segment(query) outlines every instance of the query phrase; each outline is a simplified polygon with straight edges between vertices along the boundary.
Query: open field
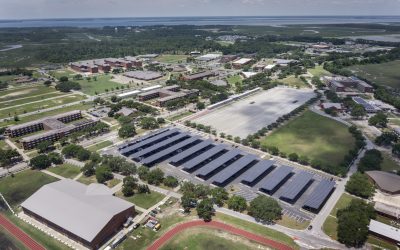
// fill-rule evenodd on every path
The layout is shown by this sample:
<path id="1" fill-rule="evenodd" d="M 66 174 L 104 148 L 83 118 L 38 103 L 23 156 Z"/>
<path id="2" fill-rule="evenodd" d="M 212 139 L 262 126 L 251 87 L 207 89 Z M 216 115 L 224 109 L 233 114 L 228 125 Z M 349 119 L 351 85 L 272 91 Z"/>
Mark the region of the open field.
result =
<path id="1" fill-rule="evenodd" d="M 245 238 L 238 236 L 219 230 L 207 228 L 192 228 L 184 231 L 175 236 L 160 249 L 165 250 L 181 250 L 185 249 L 198 250 L 214 249 L 225 250 L 244 250 L 257 249 L 260 245 Z"/>
<path id="2" fill-rule="evenodd" d="M 95 95 L 97 91 L 97 93 L 103 93 L 107 92 L 105 90 L 107 89 L 111 91 L 112 87 L 113 88 L 124 86 L 122 84 L 112 81 L 112 76 L 110 75 L 98 75 L 96 81 L 93 80 L 89 81 L 85 79 L 77 81 L 81 86 L 82 87 L 81 91 L 86 94 L 91 95 Z"/>
<path id="3" fill-rule="evenodd" d="M 11 149 L 9 145 L 3 140 L 0 140 L 0 149 L 4 149 L 3 150 L 7 149 Z"/>
<path id="4" fill-rule="evenodd" d="M 136 205 L 143 208 L 147 209 L 158 203 L 160 201 L 165 197 L 163 194 L 153 191 L 150 194 L 136 193 L 132 196 L 130 197 L 125 197 L 121 192 L 117 193 L 117 196 L 135 204 Z"/>
<path id="5" fill-rule="evenodd" d="M 66 163 L 59 166 L 53 167 L 47 170 L 58 175 L 62 176 L 66 178 L 71 178 L 71 179 L 78 175 L 80 172 L 80 168 L 76 166 L 69 164 Z"/>
<path id="6" fill-rule="evenodd" d="M 11 206 L 16 207 L 40 188 L 44 185 L 58 180 L 58 179 L 38 171 L 30 170 L 26 170 L 22 172 L 15 174 L 15 177 L 11 177 L 11 176 L 1 179 L 0 184 L 0 191 Z"/>
<path id="7" fill-rule="evenodd" d="M 77 74 L 73 71 L 68 69 L 62 69 L 64 70 L 59 70 L 51 71 L 49 74 L 54 77 L 58 79 L 59 79 L 63 76 L 67 76 L 68 78 L 72 78 L 73 76 Z"/>
<path id="8" fill-rule="evenodd" d="M 94 175 L 87 177 L 83 175 L 77 180 L 77 181 L 82 183 L 86 185 L 88 185 L 92 183 L 97 183 L 97 180 L 95 175 Z"/>
<path id="9" fill-rule="evenodd" d="M 11 107 L 3 109 L 0 110 L 0 118 L 3 118 L 12 117 L 16 114 L 19 115 L 30 112 L 33 112 L 37 110 L 45 109 L 53 107 L 70 103 L 85 100 L 86 98 L 87 97 L 77 94 L 73 94 L 75 95 L 70 95 L 50 100 L 32 103 L 28 103 L 24 104 L 24 105 Z"/>
<path id="10" fill-rule="evenodd" d="M 400 170 L 400 164 L 393 159 L 388 153 L 384 152 L 382 152 L 383 157 L 383 161 L 381 165 L 381 170 L 384 171 L 396 171 Z"/>
<path id="11" fill-rule="evenodd" d="M 46 94 L 53 93 L 57 93 L 59 92 L 52 87 L 47 87 L 43 85 L 34 85 L 32 86 L 20 88 L 8 88 L 10 89 L 0 91 L 0 102 L 1 102 L 23 98 L 31 97 Z"/>
<path id="12" fill-rule="evenodd" d="M 194 120 L 197 123 L 208 125 L 217 130 L 218 133 L 223 132 L 229 135 L 237 136 L 244 138 L 248 135 L 256 132 L 263 127 L 265 127 L 274 122 L 281 116 L 290 112 L 303 104 L 316 95 L 309 89 L 297 89 L 281 87 L 277 87 L 266 91 L 261 91 L 255 94 L 240 100 L 233 102 L 226 106 L 213 110 L 209 113 Z M 231 123 L 226 121 L 231 121 L 235 123 L 234 127 Z"/>
<path id="13" fill-rule="evenodd" d="M 162 63 L 182 63 L 186 62 L 187 55 L 178 55 L 166 54 L 162 54 L 154 59 Z"/>
<path id="14" fill-rule="evenodd" d="M 193 114 L 193 112 L 189 111 L 185 111 L 187 112 L 178 113 L 180 114 L 173 115 L 169 117 L 166 118 L 171 121 L 176 121 L 188 116 Z"/>
<path id="15" fill-rule="evenodd" d="M 232 75 L 234 76 L 230 76 L 226 78 L 227 82 L 231 85 L 234 86 L 235 83 L 238 82 L 241 84 L 243 81 L 242 77 L 239 75 Z"/>
<path id="16" fill-rule="evenodd" d="M 309 72 L 314 76 L 319 77 L 328 76 L 332 75 L 332 74 L 324 69 L 322 65 L 319 65 L 314 68 L 310 69 L 308 69 L 308 73 Z"/>
<path id="17" fill-rule="evenodd" d="M 399 72 L 400 64 L 400 60 L 389 62 L 386 63 L 376 64 L 357 65 L 349 67 L 348 69 L 352 70 L 355 74 L 372 82 L 378 85 L 383 85 L 395 88 L 400 88 L 400 70 Z"/>
<path id="18" fill-rule="evenodd" d="M 88 147 L 87 149 L 93 152 L 95 152 L 101 149 L 111 145 L 114 144 L 110 141 L 104 141 L 99 143 Z"/>
<path id="19" fill-rule="evenodd" d="M 300 88 L 309 88 L 310 86 L 302 81 L 300 78 L 297 78 L 293 76 L 290 76 L 283 79 L 278 80 L 278 81 L 283 83 L 291 87 Z"/>
<path id="20" fill-rule="evenodd" d="M 317 114 L 311 111 L 307 111 L 298 117 L 290 121 L 286 124 L 272 132 L 272 134 L 265 137 L 261 140 L 261 145 L 273 146 L 277 147 L 280 151 L 288 154 L 293 153 L 306 156 L 311 160 L 319 160 L 322 164 L 334 166 L 340 164 L 344 157 L 354 146 L 355 141 L 351 134 L 348 132 L 348 128 L 344 125 L 326 117 Z"/>
<path id="21" fill-rule="evenodd" d="M 88 109 L 92 107 L 92 103 L 87 103 L 83 104 L 79 104 L 61 108 L 45 112 L 34 114 L 27 116 L 23 117 L 19 117 L 20 120 L 17 122 L 12 119 L 8 121 L 0 122 L 0 127 L 11 125 L 24 123 L 30 121 L 43 118 L 44 117 L 46 117 L 62 113 L 75 110 L 84 110 Z"/>
<path id="22" fill-rule="evenodd" d="M 6 230 L 2 227 L 0 225 L 0 243 L 1 249 L 10 250 L 27 250 L 27 249 L 21 242 L 16 239 Z"/>
<path id="23" fill-rule="evenodd" d="M 51 93 L 28 97 L 24 98 L 14 99 L 6 101 L 0 101 L 1 108 L 3 108 L 12 107 L 12 106 L 25 104 L 30 102 L 34 102 L 41 101 L 45 99 L 63 96 L 66 95 L 68 95 L 68 93 L 56 92 L 51 92 Z"/>

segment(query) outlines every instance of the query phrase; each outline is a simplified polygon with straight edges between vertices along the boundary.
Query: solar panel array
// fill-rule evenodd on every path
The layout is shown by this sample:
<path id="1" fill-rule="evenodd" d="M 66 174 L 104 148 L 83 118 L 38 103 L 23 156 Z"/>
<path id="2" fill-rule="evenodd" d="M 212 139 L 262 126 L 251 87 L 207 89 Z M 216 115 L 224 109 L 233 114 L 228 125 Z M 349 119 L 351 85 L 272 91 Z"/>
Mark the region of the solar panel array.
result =
<path id="1" fill-rule="evenodd" d="M 292 177 L 292 181 L 287 184 L 284 188 L 283 193 L 280 197 L 282 199 L 290 201 L 295 201 L 295 200 L 307 186 L 312 180 L 313 176 L 313 175 L 307 172 L 303 171 L 299 173 Z"/>
<path id="2" fill-rule="evenodd" d="M 220 167 L 234 158 L 239 156 L 241 152 L 240 150 L 235 149 L 230 151 L 229 151 L 203 166 L 196 174 L 198 176 L 203 178 L 207 176 Z"/>
<path id="3" fill-rule="evenodd" d="M 275 170 L 265 179 L 262 182 L 260 189 L 269 193 L 273 193 L 278 186 L 283 183 L 292 172 L 293 168 L 291 167 L 285 166 L 281 166 Z"/>
<path id="4" fill-rule="evenodd" d="M 275 162 L 271 160 L 261 160 L 248 170 L 241 176 L 241 182 L 245 183 L 246 184 L 250 184 L 254 183 L 257 179 L 258 178 L 265 173 L 270 170 L 272 170 L 273 166 Z"/>
<path id="5" fill-rule="evenodd" d="M 230 165 L 221 171 L 213 177 L 213 183 L 218 184 L 216 185 L 221 185 L 228 181 L 231 178 L 251 163 L 255 161 L 258 158 L 254 155 L 246 155 L 241 158 Z"/>
<path id="6" fill-rule="evenodd" d="M 283 166 L 275 166 L 275 161 L 259 159 L 256 155 L 245 153 L 238 149 L 232 149 L 223 144 L 216 144 L 210 139 L 204 140 L 199 136 L 193 136 L 187 132 L 183 132 L 176 128 L 162 129 L 120 146 L 118 150 L 121 154 L 141 163 L 147 166 L 151 166 L 160 161 L 166 160 L 171 164 L 182 167 L 184 171 L 191 172 L 206 180 L 210 179 L 210 183 L 221 186 L 224 186 L 233 180 L 236 180 L 248 185 L 252 186 L 257 183 L 259 190 L 273 195 L 279 188 L 283 189 L 278 194 L 280 199 L 286 200 L 290 202 L 295 202 L 302 195 L 313 179 L 313 175 L 307 172 L 301 171 L 293 171 L 293 167 Z M 305 200 L 303 207 L 312 211 L 318 211 L 331 193 L 335 185 L 335 181 L 329 181 L 324 179 L 312 190 L 310 195 Z"/>
<path id="7" fill-rule="evenodd" d="M 329 196 L 333 190 L 335 186 L 335 182 L 329 180 L 323 179 L 314 189 L 307 199 L 303 206 L 304 208 L 316 211 L 320 210 L 320 209 Z"/>

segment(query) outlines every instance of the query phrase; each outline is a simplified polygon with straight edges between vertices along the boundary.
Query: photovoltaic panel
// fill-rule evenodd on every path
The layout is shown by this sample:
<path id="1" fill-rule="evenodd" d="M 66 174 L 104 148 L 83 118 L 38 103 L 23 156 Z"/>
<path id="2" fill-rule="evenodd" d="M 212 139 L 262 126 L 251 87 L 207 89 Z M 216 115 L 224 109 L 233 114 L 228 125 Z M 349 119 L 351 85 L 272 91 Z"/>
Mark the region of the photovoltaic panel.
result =
<path id="1" fill-rule="evenodd" d="M 132 152 L 136 152 L 135 151 L 140 149 L 140 148 L 145 146 L 163 139 L 164 138 L 179 132 L 179 130 L 177 129 L 174 129 L 170 130 L 152 137 L 133 145 L 123 149 L 123 150 L 120 151 L 120 153 L 126 156 Z"/>
<path id="2" fill-rule="evenodd" d="M 199 140 L 200 138 L 199 136 L 195 136 L 187 139 L 177 144 L 163 150 L 147 158 L 142 160 L 141 163 L 147 165 L 145 164 L 150 164 L 174 152 L 179 149 L 184 147 Z"/>
<path id="3" fill-rule="evenodd" d="M 261 190 L 269 193 L 273 193 L 275 192 L 277 187 L 278 187 L 285 182 L 291 173 L 293 169 L 292 167 L 284 166 L 280 166 L 264 179 L 262 180 L 260 188 Z"/>
<path id="4" fill-rule="evenodd" d="M 291 181 L 285 186 L 282 194 L 280 197 L 281 199 L 291 201 L 295 201 L 304 190 L 311 181 L 313 177 L 314 176 L 310 173 L 303 171 L 294 176 Z"/>
<path id="5" fill-rule="evenodd" d="M 217 158 L 208 163 L 202 167 L 201 166 L 200 170 L 195 174 L 200 177 L 205 177 L 226 163 L 241 154 L 241 151 L 237 149 L 234 149 L 223 154 Z"/>
<path id="6" fill-rule="evenodd" d="M 206 151 L 185 163 L 183 165 L 183 169 L 186 170 L 190 170 L 194 168 L 199 164 L 217 154 L 224 150 L 225 150 L 225 145 L 220 144 Z"/>
<path id="7" fill-rule="evenodd" d="M 169 130 L 171 128 L 164 128 L 166 129 L 161 129 L 154 132 L 150 133 L 135 140 L 127 142 L 121 145 L 118 149 L 120 151 L 125 148 L 129 146 L 131 146 L 137 143 L 145 140 L 160 134 L 165 132 Z"/>
<path id="8" fill-rule="evenodd" d="M 306 201 L 303 206 L 306 209 L 308 209 L 316 211 L 320 210 L 321 207 L 327 199 L 331 193 L 335 186 L 335 182 L 329 180 L 323 179 L 314 189 L 310 195 L 308 196 Z"/>
<path id="9" fill-rule="evenodd" d="M 174 164 L 179 162 L 197 152 L 211 145 L 212 144 L 212 140 L 207 140 L 202 142 L 176 155 L 170 159 L 169 158 L 169 163 Z"/>
<path id="10" fill-rule="evenodd" d="M 172 136 L 162 141 L 157 143 L 154 145 L 139 151 L 129 156 L 129 158 L 135 159 L 139 159 L 141 157 L 145 155 L 161 148 L 177 141 L 185 137 L 189 137 L 188 133 L 181 133 Z"/>
<path id="11" fill-rule="evenodd" d="M 242 170 L 251 163 L 257 159 L 258 158 L 254 155 L 246 155 L 241 158 L 230 165 L 221 171 L 213 177 L 213 183 L 219 185 L 223 184 L 236 174 Z"/>
<path id="12" fill-rule="evenodd" d="M 275 162 L 271 160 L 262 160 L 253 166 L 242 175 L 241 176 L 241 182 L 245 183 L 246 184 L 250 184 L 256 181 L 257 177 L 258 178 L 266 172 L 271 170 L 272 169 Z"/>

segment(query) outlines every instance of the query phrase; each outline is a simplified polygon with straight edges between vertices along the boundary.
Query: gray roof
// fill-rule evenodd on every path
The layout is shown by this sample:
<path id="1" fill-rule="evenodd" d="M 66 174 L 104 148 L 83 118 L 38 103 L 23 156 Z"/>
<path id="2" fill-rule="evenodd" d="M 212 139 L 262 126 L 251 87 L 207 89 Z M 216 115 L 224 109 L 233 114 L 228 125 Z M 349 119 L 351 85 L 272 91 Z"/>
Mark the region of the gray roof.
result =
<path id="1" fill-rule="evenodd" d="M 382 190 L 386 192 L 393 193 L 395 193 L 400 192 L 400 176 L 390 173 L 382 171 L 369 171 L 365 173 L 372 179 L 373 179 L 377 186 Z"/>
<path id="2" fill-rule="evenodd" d="M 334 188 L 336 182 L 324 179 L 314 188 L 314 189 L 310 195 L 308 196 L 306 201 L 303 206 L 304 207 L 319 210 L 330 194 Z"/>
<path id="3" fill-rule="evenodd" d="M 400 229 L 393 227 L 383 223 L 379 222 L 375 220 L 371 220 L 370 223 L 369 227 L 369 231 L 375 233 L 379 235 L 386 236 L 384 237 L 389 238 L 397 242 L 400 242 Z"/>
<path id="4" fill-rule="evenodd" d="M 124 76 L 141 80 L 151 80 L 159 78 L 163 76 L 161 73 L 153 71 L 130 71 L 125 73 L 124 72 Z"/>
<path id="5" fill-rule="evenodd" d="M 87 186 L 78 182 L 68 179 L 64 179 L 44 186 L 22 203 L 21 206 L 62 228 L 76 235 L 91 243 L 98 234 L 110 221 L 114 216 L 132 207 L 133 204 L 112 195 L 112 190 L 101 184 L 91 184 Z"/>

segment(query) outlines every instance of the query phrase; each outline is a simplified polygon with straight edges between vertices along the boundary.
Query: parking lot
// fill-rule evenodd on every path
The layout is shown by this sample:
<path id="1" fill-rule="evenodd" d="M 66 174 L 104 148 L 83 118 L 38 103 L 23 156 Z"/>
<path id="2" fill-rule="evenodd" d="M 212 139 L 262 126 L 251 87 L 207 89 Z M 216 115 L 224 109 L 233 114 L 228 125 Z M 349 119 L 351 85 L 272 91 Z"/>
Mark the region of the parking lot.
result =
<path id="1" fill-rule="evenodd" d="M 248 135 L 256 132 L 260 129 L 273 123 L 280 117 L 290 112 L 303 104 L 316 95 L 311 89 L 298 89 L 283 87 L 277 87 L 245 98 L 223 107 L 215 109 L 203 116 L 195 118 L 194 122 L 199 123 L 204 125 L 208 125 L 217 130 L 218 133 L 223 132 L 228 135 L 237 136 L 244 138 Z"/>

